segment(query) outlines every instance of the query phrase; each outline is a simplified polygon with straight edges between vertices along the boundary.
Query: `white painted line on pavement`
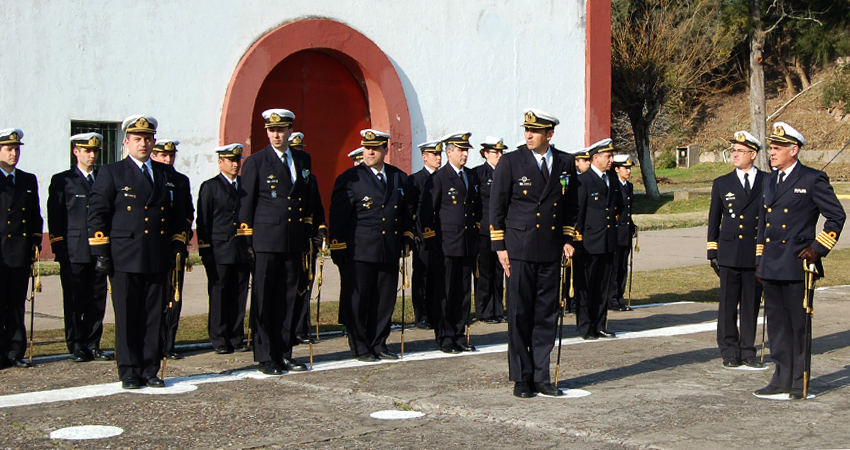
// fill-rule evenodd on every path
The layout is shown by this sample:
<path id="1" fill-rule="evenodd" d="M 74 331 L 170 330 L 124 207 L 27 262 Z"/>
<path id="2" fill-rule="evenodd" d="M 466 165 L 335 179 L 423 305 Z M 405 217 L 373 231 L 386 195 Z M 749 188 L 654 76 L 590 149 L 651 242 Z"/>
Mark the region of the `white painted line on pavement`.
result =
<path id="1" fill-rule="evenodd" d="M 419 418 L 426 416 L 424 413 L 416 411 L 383 410 L 371 413 L 370 417 L 374 419 L 385 420 L 403 420 Z"/>

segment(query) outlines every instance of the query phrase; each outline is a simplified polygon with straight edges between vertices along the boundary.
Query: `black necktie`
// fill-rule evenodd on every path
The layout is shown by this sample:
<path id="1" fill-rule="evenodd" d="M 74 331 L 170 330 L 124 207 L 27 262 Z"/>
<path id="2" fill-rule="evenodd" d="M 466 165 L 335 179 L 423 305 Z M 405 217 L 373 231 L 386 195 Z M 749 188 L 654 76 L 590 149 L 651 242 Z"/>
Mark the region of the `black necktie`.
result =
<path id="1" fill-rule="evenodd" d="M 90 188 L 92 186 L 94 181 L 92 175 L 90 174 L 89 173 L 86 177 L 86 181 L 88 182 Z"/>
<path id="2" fill-rule="evenodd" d="M 748 173 L 745 173 L 744 176 L 744 187 L 745 193 L 749 196 L 751 192 L 751 188 L 750 183 L 748 179 Z"/>
<path id="3" fill-rule="evenodd" d="M 14 175 L 12 174 L 8 174 L 10 175 L 7 175 L 6 179 L 9 186 L 14 187 Z"/>
<path id="4" fill-rule="evenodd" d="M 545 185 L 546 184 L 548 184 L 549 180 L 549 171 L 547 163 L 545 157 L 542 159 L 541 168 L 541 173 L 543 177 Z"/>
<path id="5" fill-rule="evenodd" d="M 785 174 L 784 170 L 783 172 L 782 170 L 779 175 L 779 177 L 777 185 L 777 189 L 781 186 L 784 180 Z"/>
<path id="6" fill-rule="evenodd" d="M 238 182 L 234 181 L 232 183 L 233 188 L 238 191 L 238 188 L 237 183 Z"/>
<path id="7" fill-rule="evenodd" d="M 386 188 L 386 181 L 385 181 L 383 173 L 378 173 L 377 176 L 383 187 Z"/>
<path id="8" fill-rule="evenodd" d="M 153 185 L 153 181 L 151 177 L 150 173 L 146 164 L 143 164 L 142 167 L 142 171 L 147 181 L 152 185 Z"/>

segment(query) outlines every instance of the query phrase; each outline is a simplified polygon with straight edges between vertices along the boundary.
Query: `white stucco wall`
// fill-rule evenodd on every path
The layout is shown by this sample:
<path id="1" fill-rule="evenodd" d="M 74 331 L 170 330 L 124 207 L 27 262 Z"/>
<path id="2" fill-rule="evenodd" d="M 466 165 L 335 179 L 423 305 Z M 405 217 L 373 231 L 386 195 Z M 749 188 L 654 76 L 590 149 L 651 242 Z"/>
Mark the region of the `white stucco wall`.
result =
<path id="1" fill-rule="evenodd" d="M 530 105 L 548 111 L 562 120 L 553 141 L 561 150 L 584 146 L 585 0 L 432 0 L 428 1 L 358 0 L 270 1 L 266 0 L 140 1 L 108 0 L 0 0 L 4 18 L 0 33 L 0 128 L 17 127 L 25 130 L 24 149 L 20 168 L 38 174 L 44 205 L 51 174 L 67 169 L 70 120 L 119 121 L 131 114 L 151 114 L 160 121 L 157 137 L 181 140 L 176 168 L 190 176 L 196 196 L 200 183 L 218 171 L 212 150 L 218 143 L 221 107 L 234 69 L 246 50 L 265 33 L 287 22 L 308 17 L 322 17 L 339 21 L 361 32 L 377 44 L 395 64 L 406 93 L 413 135 L 413 170 L 422 166 L 415 144 L 455 131 L 470 130 L 477 150 L 470 152 L 470 168 L 481 163 L 476 146 L 487 135 L 501 135 L 511 147 L 522 138 L 522 110 Z"/>

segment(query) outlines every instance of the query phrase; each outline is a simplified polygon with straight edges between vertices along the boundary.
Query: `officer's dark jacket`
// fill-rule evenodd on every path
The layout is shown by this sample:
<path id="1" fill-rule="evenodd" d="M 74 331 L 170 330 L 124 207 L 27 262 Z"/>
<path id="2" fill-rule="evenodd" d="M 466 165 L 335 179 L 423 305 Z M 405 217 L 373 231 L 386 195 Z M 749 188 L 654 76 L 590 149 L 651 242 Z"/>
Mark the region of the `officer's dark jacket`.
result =
<path id="1" fill-rule="evenodd" d="M 423 194 L 419 215 L 425 238 L 426 245 L 430 248 L 439 248 L 444 256 L 459 257 L 477 255 L 479 242 L 477 224 L 482 209 L 478 192 L 479 179 L 473 170 L 463 167 L 463 172 L 469 187 L 467 188 L 451 164 L 446 164 L 433 174 L 431 188 Z"/>
<path id="2" fill-rule="evenodd" d="M 186 242 L 193 238 L 192 224 L 195 218 L 195 210 L 191 192 L 190 179 L 185 175 L 179 172 L 171 166 L 167 165 L 172 171 L 172 178 L 174 181 L 167 187 L 173 192 L 170 195 L 172 199 L 173 207 L 179 209 L 185 221 L 179 232 L 185 232 L 187 237 Z"/>
<path id="3" fill-rule="evenodd" d="M 473 169 L 477 176 L 479 181 L 478 188 L 478 192 L 480 197 L 481 213 L 479 220 L 479 234 L 489 235 L 490 216 L 489 209 L 490 198 L 493 181 L 494 169 L 489 163 L 485 162 L 484 164 L 478 166 Z"/>
<path id="4" fill-rule="evenodd" d="M 760 208 L 762 208 L 763 186 L 767 173 L 754 168 L 755 177 L 751 180 L 751 192 L 748 197 L 735 170 L 714 180 L 712 187 L 708 223 L 707 246 L 707 259 L 717 258 L 719 265 L 738 268 L 754 268 Z"/>
<path id="5" fill-rule="evenodd" d="M 311 200 L 308 180 L 311 170 L 311 156 L 305 152 L 293 150 L 291 152 L 296 171 L 294 184 L 292 183 L 288 169 L 270 145 L 261 151 L 248 157 L 242 168 L 242 178 L 245 195 L 242 199 L 239 212 L 240 228 L 236 233 L 258 252 L 276 253 L 307 252 L 314 208 Z"/>
<path id="6" fill-rule="evenodd" d="M 239 199 L 246 194 L 242 187 L 241 178 L 237 176 L 238 192 L 224 175 L 220 174 L 201 184 L 199 193 L 196 224 L 199 252 L 202 257 L 212 256 L 217 264 L 242 264 L 247 263 L 244 240 L 237 238 Z"/>
<path id="7" fill-rule="evenodd" d="M 54 253 L 66 251 L 70 262 L 80 264 L 91 263 L 93 259 L 89 245 L 87 227 L 88 205 L 91 187 L 78 167 L 74 167 L 69 170 L 55 174 L 51 180 L 47 205 L 49 240 Z M 92 177 L 97 179 L 97 170 Z"/>
<path id="8" fill-rule="evenodd" d="M 631 247 L 631 242 L 635 232 L 635 226 L 632 217 L 632 209 L 634 193 L 633 184 L 627 180 L 624 186 L 615 175 L 615 180 L 620 186 L 620 190 L 622 197 L 622 209 L 619 215 L 618 226 L 618 246 Z"/>
<path id="9" fill-rule="evenodd" d="M 572 242 L 577 214 L 577 177 L 573 156 L 559 151 L 550 145 L 553 157 L 549 183 L 544 185 L 543 177 L 532 152 L 524 145 L 517 150 L 503 155 L 495 170 L 490 202 L 490 229 L 493 251 L 507 250 L 510 258 L 533 262 L 560 262 L 564 244 Z"/>
<path id="10" fill-rule="evenodd" d="M 408 210 L 413 216 L 413 220 L 415 229 L 414 232 L 419 242 L 424 242 L 424 237 L 423 232 L 418 215 L 421 201 L 423 193 L 427 191 L 432 185 L 430 178 L 432 175 L 425 167 L 419 171 L 408 176 L 404 194 L 408 204 Z"/>
<path id="11" fill-rule="evenodd" d="M 618 216 L 622 207 L 622 197 L 620 191 L 621 186 L 614 172 L 608 171 L 608 188 L 600 176 L 591 168 L 587 170 L 578 176 L 578 197 L 579 211 L 575 229 L 576 235 L 580 236 L 582 249 L 589 254 L 601 254 L 612 253 L 618 249 Z"/>
<path id="12" fill-rule="evenodd" d="M 173 266 L 171 241 L 186 243 L 184 211 L 173 206 L 170 184 L 174 186 L 173 171 L 168 165 L 151 161 L 154 179 L 152 185 L 130 156 L 122 160 L 102 167 L 99 171 L 90 195 L 88 217 L 88 233 L 92 256 L 112 256 L 115 271 L 131 273 L 152 273 L 168 271 Z"/>
<path id="13" fill-rule="evenodd" d="M 797 162 L 797 165 L 785 179 L 780 187 L 776 187 L 778 179 L 778 170 L 765 177 L 763 188 L 763 202 L 759 220 L 758 238 L 756 252 L 756 265 L 760 266 L 758 274 L 761 279 L 798 281 L 804 279 L 803 262 L 797 256 L 805 247 L 810 247 L 821 256 L 826 256 L 834 246 L 838 239 L 846 218 L 844 210 L 833 190 L 825 173 Z M 816 236 L 815 234 L 819 215 L 823 215 L 826 219 L 823 230 Z"/>
<path id="14" fill-rule="evenodd" d="M 413 237 L 412 215 L 408 213 L 404 189 L 407 176 L 402 170 L 388 164 L 384 164 L 388 184 L 384 187 L 372 170 L 364 164 L 345 170 L 336 180 L 333 189 L 329 214 L 329 236 L 332 254 L 335 258 L 340 254 L 349 259 L 362 262 L 385 263 L 397 263 L 402 254 L 404 236 L 412 243 Z"/>
<path id="15" fill-rule="evenodd" d="M 42 237 L 43 220 L 40 213 L 40 205 L 38 193 L 38 184 L 35 175 L 16 169 L 15 174 L 15 185 L 11 192 L 0 188 L 0 266 L 14 268 L 27 267 L 32 264 L 34 255 L 33 246 L 40 246 Z M 6 181 L 0 179 L 0 187 L 5 185 Z"/>

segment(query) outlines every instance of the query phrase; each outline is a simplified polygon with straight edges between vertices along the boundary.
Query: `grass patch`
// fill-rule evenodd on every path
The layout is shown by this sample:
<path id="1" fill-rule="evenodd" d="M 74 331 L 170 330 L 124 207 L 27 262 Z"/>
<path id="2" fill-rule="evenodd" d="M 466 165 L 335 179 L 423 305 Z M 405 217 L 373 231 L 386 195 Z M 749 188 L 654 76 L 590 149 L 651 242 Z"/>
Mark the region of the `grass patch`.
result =
<path id="1" fill-rule="evenodd" d="M 673 214 L 695 212 L 708 212 L 710 205 L 710 192 L 699 192 L 697 193 L 691 193 L 689 198 L 685 200 L 674 200 L 674 194 L 662 194 L 658 200 L 654 200 L 645 195 L 634 195 L 633 214 Z"/>
<path id="2" fill-rule="evenodd" d="M 639 231 L 647 231 L 667 229 L 674 229 L 706 226 L 708 221 L 708 211 L 672 214 L 655 214 L 633 215 L 633 220 L 639 229 Z"/>
<path id="3" fill-rule="evenodd" d="M 686 168 L 658 169 L 655 174 L 661 190 L 670 189 L 705 187 L 710 186 L 714 179 L 731 171 L 734 167 L 729 163 L 701 163 L 691 168 Z M 636 184 L 636 190 L 644 190 L 641 173 L 639 167 L 633 168 L 631 180 Z"/>

